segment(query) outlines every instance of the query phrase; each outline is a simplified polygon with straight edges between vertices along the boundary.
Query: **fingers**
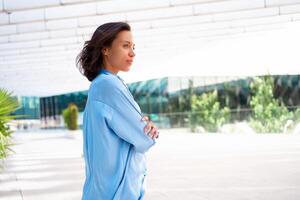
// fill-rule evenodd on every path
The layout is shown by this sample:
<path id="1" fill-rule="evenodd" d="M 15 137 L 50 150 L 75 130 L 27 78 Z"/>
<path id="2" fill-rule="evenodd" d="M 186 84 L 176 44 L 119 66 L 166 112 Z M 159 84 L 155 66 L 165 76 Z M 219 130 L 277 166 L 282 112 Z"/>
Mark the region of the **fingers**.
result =
<path id="1" fill-rule="evenodd" d="M 153 122 L 149 121 L 145 127 L 144 126 L 144 131 L 148 133 L 154 126 Z"/>
<path id="2" fill-rule="evenodd" d="M 152 135 L 152 139 L 157 139 L 159 136 L 159 132 L 157 128 L 154 132 L 153 137 Z"/>
<path id="3" fill-rule="evenodd" d="M 150 121 L 149 117 L 147 116 L 143 116 L 141 120 L 142 121 L 146 121 L 146 122 Z"/>
<path id="4" fill-rule="evenodd" d="M 144 130 L 147 134 L 147 135 L 153 139 L 157 138 L 159 137 L 159 133 L 158 129 L 154 126 L 153 122 L 149 121 L 147 125 L 145 126 Z"/>
<path id="5" fill-rule="evenodd" d="M 148 134 L 148 136 L 152 138 L 153 139 L 155 139 L 157 137 L 158 133 L 158 132 L 157 128 L 155 128 L 153 127 Z"/>

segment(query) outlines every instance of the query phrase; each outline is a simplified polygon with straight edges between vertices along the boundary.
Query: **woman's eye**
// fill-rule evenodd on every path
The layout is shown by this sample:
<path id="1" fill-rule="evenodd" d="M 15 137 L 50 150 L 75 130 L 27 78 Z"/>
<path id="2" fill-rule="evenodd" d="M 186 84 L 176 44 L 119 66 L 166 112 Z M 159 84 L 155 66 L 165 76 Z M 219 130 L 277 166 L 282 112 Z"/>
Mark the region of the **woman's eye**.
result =
<path id="1" fill-rule="evenodd" d="M 126 48 L 130 46 L 128 44 L 124 44 L 126 45 L 123 45 L 123 47 L 127 47 Z M 135 47 L 133 47 L 133 50 L 135 50 Z"/>

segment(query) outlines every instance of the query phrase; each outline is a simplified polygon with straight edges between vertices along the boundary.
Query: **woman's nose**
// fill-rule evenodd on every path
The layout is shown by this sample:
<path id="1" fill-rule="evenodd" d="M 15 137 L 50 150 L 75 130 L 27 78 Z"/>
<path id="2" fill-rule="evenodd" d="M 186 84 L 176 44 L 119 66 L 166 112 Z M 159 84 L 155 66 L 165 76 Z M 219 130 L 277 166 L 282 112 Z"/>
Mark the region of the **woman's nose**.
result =
<path id="1" fill-rule="evenodd" d="M 136 55 L 133 49 L 131 49 L 130 54 L 131 57 L 134 57 Z"/>

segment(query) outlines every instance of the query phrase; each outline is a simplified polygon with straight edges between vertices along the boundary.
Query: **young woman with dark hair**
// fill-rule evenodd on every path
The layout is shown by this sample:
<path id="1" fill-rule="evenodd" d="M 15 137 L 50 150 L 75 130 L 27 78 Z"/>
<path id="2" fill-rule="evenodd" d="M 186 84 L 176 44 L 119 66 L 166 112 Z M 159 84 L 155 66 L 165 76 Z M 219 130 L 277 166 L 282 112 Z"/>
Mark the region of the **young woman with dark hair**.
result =
<path id="1" fill-rule="evenodd" d="M 119 75 L 117 75 L 119 71 L 128 72 L 135 56 L 133 38 L 129 24 L 122 22 L 112 22 L 101 25 L 97 28 L 90 40 L 85 42 L 83 49 L 77 57 L 77 64 L 81 72 L 91 83 L 89 90 L 83 118 L 83 149 L 84 155 L 86 176 L 83 188 L 82 200 L 139 200 L 144 198 L 145 192 L 145 178 L 147 170 L 146 165 L 145 152 L 154 145 L 159 133 L 156 127 L 150 119 L 143 115 L 139 106 L 135 101 L 128 88 Z"/>

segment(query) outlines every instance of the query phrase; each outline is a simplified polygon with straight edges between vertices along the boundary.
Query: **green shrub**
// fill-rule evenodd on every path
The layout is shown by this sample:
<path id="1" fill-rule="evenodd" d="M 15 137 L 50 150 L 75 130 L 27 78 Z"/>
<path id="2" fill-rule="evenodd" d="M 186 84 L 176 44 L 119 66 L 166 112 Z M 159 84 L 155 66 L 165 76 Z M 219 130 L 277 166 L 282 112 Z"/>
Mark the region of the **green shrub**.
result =
<path id="1" fill-rule="evenodd" d="M 78 110 L 77 106 L 74 103 L 70 103 L 67 108 L 63 110 L 63 115 L 65 126 L 70 130 L 74 130 L 78 129 L 77 119 L 78 117 Z"/>
<path id="2" fill-rule="evenodd" d="M 253 113 L 250 119 L 250 124 L 256 131 L 261 133 L 276 132 L 282 132 L 285 124 L 289 119 L 293 119 L 293 113 L 288 111 L 286 107 L 276 99 L 275 99 L 273 94 L 274 86 L 274 79 L 270 76 L 266 76 L 261 78 L 258 77 L 254 79 L 250 86 L 251 90 L 255 94 L 251 97 L 250 104 Z"/>
<path id="3" fill-rule="evenodd" d="M 294 122 L 299 123 L 300 121 L 300 108 L 297 108 L 294 112 Z"/>
<path id="4" fill-rule="evenodd" d="M 216 89 L 214 92 L 206 93 L 205 93 L 200 96 L 193 95 L 192 98 L 191 113 L 189 117 L 191 131 L 194 132 L 197 125 L 199 125 L 203 127 L 206 131 L 212 132 L 216 132 L 221 126 L 229 121 L 230 117 L 230 111 L 228 107 L 220 108 L 220 104 L 218 101 L 218 95 Z"/>
<path id="5" fill-rule="evenodd" d="M 12 98 L 11 93 L 9 93 L 5 90 L 4 89 L 0 89 L 0 160 L 1 160 L 7 156 L 9 152 L 14 152 L 9 148 L 12 144 L 11 140 L 11 136 L 12 132 L 9 127 L 8 124 L 11 120 L 17 117 L 18 116 L 15 116 L 9 115 L 13 112 L 18 109 L 19 105 L 16 99 Z"/>

